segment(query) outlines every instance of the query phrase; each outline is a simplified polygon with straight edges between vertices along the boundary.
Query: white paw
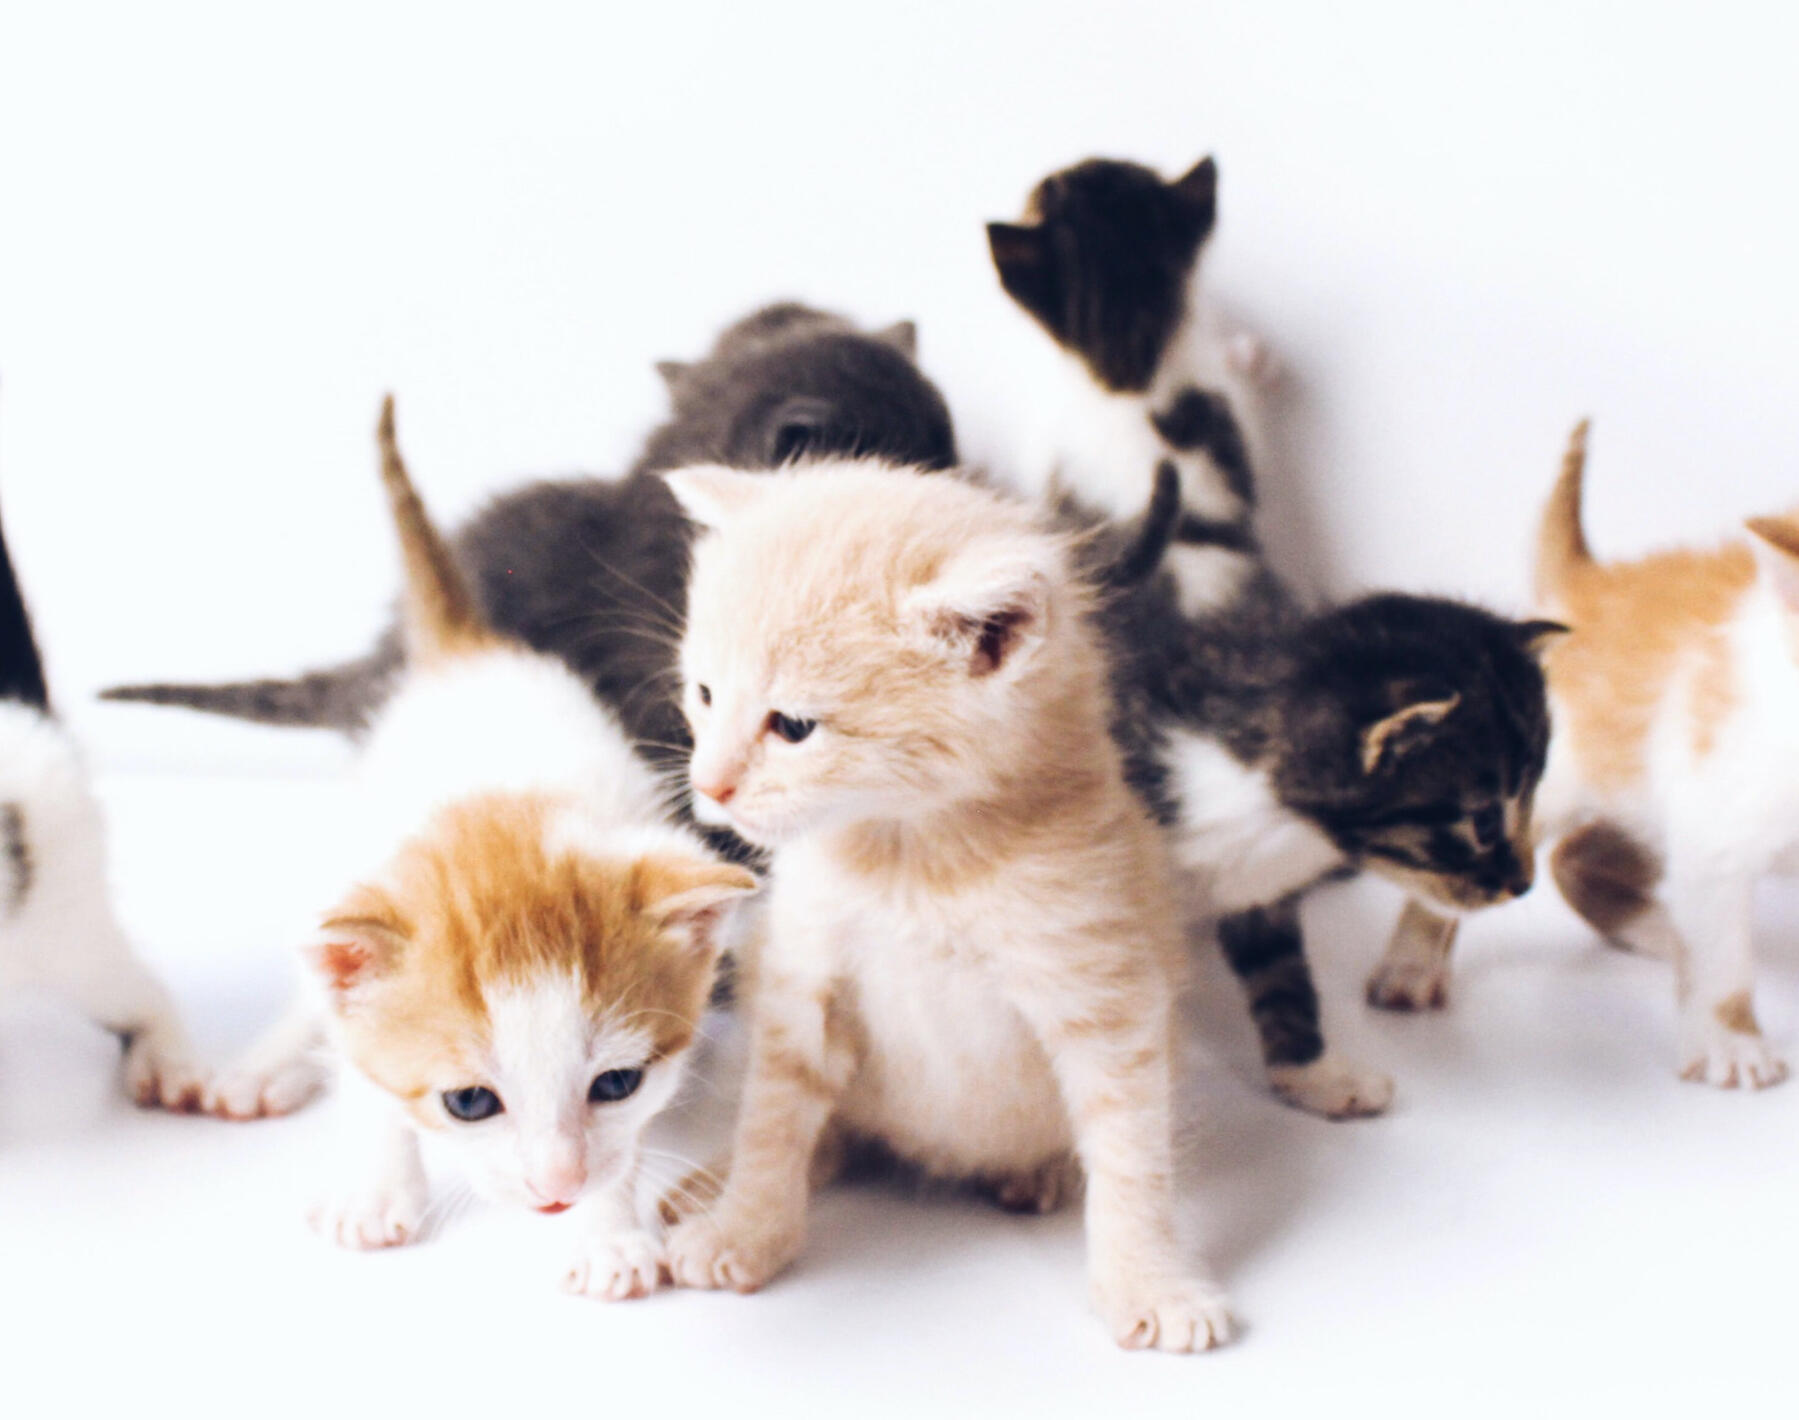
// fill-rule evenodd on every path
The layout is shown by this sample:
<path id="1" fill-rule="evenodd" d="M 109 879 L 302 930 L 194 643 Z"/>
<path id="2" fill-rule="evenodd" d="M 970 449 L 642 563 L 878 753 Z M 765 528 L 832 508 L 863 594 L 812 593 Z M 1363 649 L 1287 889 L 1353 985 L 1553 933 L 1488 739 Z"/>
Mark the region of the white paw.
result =
<path id="1" fill-rule="evenodd" d="M 169 1041 L 163 1032 L 149 1026 L 133 1035 L 124 1057 L 124 1084 L 129 1097 L 140 1107 L 190 1113 L 202 1110 L 208 1079 L 203 1069 L 191 1060 L 183 1044 Z"/>
<path id="2" fill-rule="evenodd" d="M 1130 1350 L 1154 1349 L 1182 1353 L 1209 1350 L 1230 1340 L 1233 1324 L 1226 1295 L 1216 1285 L 1198 1281 L 1173 1280 L 1119 1291 L 1101 1300 L 1101 1308 L 1119 1345 Z"/>
<path id="3" fill-rule="evenodd" d="M 317 1205 L 308 1214 L 309 1223 L 325 1238 L 344 1248 L 367 1250 L 403 1245 L 417 1240 L 421 1232 L 425 1205 L 424 1190 L 408 1185 L 381 1185 L 342 1194 Z"/>
<path id="4" fill-rule="evenodd" d="M 1394 1085 L 1391 1076 L 1326 1054 L 1306 1065 L 1270 1066 L 1269 1079 L 1277 1095 L 1288 1103 L 1313 1114 L 1332 1119 L 1366 1117 L 1383 1113 L 1391 1103 Z"/>
<path id="5" fill-rule="evenodd" d="M 564 1279 L 564 1290 L 599 1300 L 616 1301 L 646 1297 L 657 1288 L 664 1260 L 662 1246 L 654 1236 L 645 1231 L 635 1230 L 589 1238 Z"/>
<path id="6" fill-rule="evenodd" d="M 1369 1004 L 1381 1009 L 1397 1011 L 1418 1011 L 1443 1008 L 1447 1001 L 1448 968 L 1446 962 L 1423 962 L 1402 957 L 1383 959 L 1368 980 L 1366 993 Z"/>
<path id="7" fill-rule="evenodd" d="M 293 1112 L 311 1100 L 322 1088 L 325 1072 L 312 1060 L 292 1060 L 265 1070 L 240 1066 L 229 1069 L 215 1079 L 204 1095 L 204 1110 L 218 1117 L 238 1121 L 281 1116 Z"/>
<path id="8" fill-rule="evenodd" d="M 777 1275 L 798 1255 L 804 1236 L 799 1228 L 743 1226 L 717 1214 L 689 1217 L 671 1232 L 666 1243 L 667 1264 L 675 1284 L 688 1287 L 753 1292 Z"/>
<path id="9" fill-rule="evenodd" d="M 1724 1088 L 1763 1088 L 1777 1084 L 1787 1078 L 1787 1064 L 1773 1052 L 1761 1035 L 1733 1031 L 1718 1023 L 1708 1021 L 1704 1026 L 1694 1030 L 1682 1041 L 1680 1078 Z"/>

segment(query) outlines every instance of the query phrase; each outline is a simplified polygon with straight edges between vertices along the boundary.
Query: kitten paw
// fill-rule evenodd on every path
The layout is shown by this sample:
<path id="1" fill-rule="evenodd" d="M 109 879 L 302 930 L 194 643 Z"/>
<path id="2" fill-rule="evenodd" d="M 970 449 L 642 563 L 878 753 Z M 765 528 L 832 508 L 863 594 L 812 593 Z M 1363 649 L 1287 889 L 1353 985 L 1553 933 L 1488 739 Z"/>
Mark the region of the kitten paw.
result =
<path id="1" fill-rule="evenodd" d="M 325 1238 L 347 1249 L 370 1250 L 403 1245 L 419 1239 L 426 1204 L 422 1191 L 403 1185 L 374 1187 L 341 1195 L 315 1206 L 308 1214 L 309 1223 Z"/>
<path id="2" fill-rule="evenodd" d="M 204 1111 L 219 1118 L 238 1121 L 277 1117 L 291 1113 L 309 1102 L 323 1088 L 324 1072 L 311 1060 L 287 1062 L 268 1070 L 237 1068 L 228 1070 L 212 1082 L 204 1097 Z"/>
<path id="3" fill-rule="evenodd" d="M 189 1058 L 184 1046 L 171 1042 L 155 1028 L 144 1028 L 131 1038 L 124 1056 L 124 1086 L 129 1097 L 141 1108 L 159 1108 L 182 1113 L 194 1113 L 203 1110 L 207 1084 L 206 1072 Z"/>
<path id="4" fill-rule="evenodd" d="M 647 1231 L 633 1230 L 588 1239 L 564 1279 L 564 1291 L 598 1300 L 617 1301 L 646 1297 L 657 1288 L 664 1265 L 663 1249 L 657 1239 Z"/>
<path id="5" fill-rule="evenodd" d="M 1234 1326 L 1224 1291 L 1211 1283 L 1177 1280 L 1124 1290 L 1100 1304 L 1118 1344 L 1128 1350 L 1158 1349 L 1167 1352 L 1184 1353 L 1209 1350 L 1230 1340 Z"/>
<path id="6" fill-rule="evenodd" d="M 1447 1003 L 1448 972 L 1444 964 L 1401 959 L 1382 960 L 1366 983 L 1366 997 L 1369 1004 L 1380 1009 L 1411 1012 L 1444 1008 Z"/>
<path id="7" fill-rule="evenodd" d="M 1344 1119 L 1373 1116 L 1384 1112 L 1391 1103 L 1394 1086 L 1391 1076 L 1340 1059 L 1329 1053 L 1306 1065 L 1280 1065 L 1270 1067 L 1268 1073 L 1273 1090 L 1283 1101 L 1307 1112 L 1331 1119 Z"/>
<path id="8" fill-rule="evenodd" d="M 1761 1035 L 1734 1031 L 1718 1024 L 1709 1024 L 1682 1047 L 1680 1075 L 1682 1079 L 1723 1088 L 1761 1089 L 1780 1083 L 1788 1076 L 1788 1065 L 1775 1054 Z"/>
<path id="9" fill-rule="evenodd" d="M 1029 1171 L 992 1179 L 988 1186 L 994 1202 L 1007 1212 L 1043 1215 L 1056 1211 L 1079 1194 L 1085 1175 L 1073 1154 L 1061 1154 Z"/>
<path id="10" fill-rule="evenodd" d="M 803 1241 L 801 1230 L 762 1226 L 744 1226 L 710 1215 L 690 1218 L 678 1226 L 667 1239 L 667 1265 L 675 1284 L 687 1287 L 755 1292 L 779 1273 L 797 1256 Z"/>

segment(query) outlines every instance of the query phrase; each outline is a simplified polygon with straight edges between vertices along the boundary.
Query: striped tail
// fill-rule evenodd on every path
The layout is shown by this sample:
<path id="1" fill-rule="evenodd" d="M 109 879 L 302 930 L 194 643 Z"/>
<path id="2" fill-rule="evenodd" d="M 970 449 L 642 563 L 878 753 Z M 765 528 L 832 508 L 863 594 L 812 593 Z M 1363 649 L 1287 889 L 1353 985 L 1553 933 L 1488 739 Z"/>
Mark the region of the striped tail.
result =
<path id="1" fill-rule="evenodd" d="M 403 661 L 397 639 L 389 633 L 369 654 L 333 667 L 307 672 L 290 679 L 268 678 L 218 684 L 143 683 L 110 687 L 100 692 L 101 699 L 176 707 L 277 726 L 327 728 L 354 736 L 367 728 L 377 708 L 384 702 Z"/>
<path id="2" fill-rule="evenodd" d="M 1540 607 L 1553 608 L 1570 578 L 1594 563 L 1581 526 L 1582 491 L 1589 422 L 1584 419 L 1573 429 L 1563 461 L 1560 475 L 1543 511 L 1538 537 L 1534 584 L 1535 597 Z"/>

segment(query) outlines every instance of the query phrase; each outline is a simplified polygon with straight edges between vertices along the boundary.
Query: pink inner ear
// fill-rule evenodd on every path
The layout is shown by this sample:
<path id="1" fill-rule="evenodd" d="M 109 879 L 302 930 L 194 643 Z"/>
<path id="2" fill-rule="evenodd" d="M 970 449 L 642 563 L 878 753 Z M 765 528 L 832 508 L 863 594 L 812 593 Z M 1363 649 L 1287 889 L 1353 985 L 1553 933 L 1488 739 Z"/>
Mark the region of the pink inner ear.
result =
<path id="1" fill-rule="evenodd" d="M 371 957 L 367 947 L 354 941 L 329 941 L 318 947 L 316 956 L 317 964 L 333 990 L 340 993 L 347 991 L 369 964 Z"/>

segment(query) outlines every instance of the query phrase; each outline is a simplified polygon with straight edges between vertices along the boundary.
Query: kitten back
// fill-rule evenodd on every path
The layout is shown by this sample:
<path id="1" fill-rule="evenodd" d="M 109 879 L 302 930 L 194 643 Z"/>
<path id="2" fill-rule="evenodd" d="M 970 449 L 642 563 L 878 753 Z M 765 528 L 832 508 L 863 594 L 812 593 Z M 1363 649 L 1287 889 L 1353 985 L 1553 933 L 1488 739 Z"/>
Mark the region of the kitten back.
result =
<path id="1" fill-rule="evenodd" d="M 1589 421 L 1582 419 L 1572 431 L 1557 482 L 1545 506 L 1539 531 L 1535 575 L 1535 595 L 1540 606 L 1558 604 L 1571 577 L 1595 563 L 1583 532 L 1581 514 L 1583 484 Z"/>
<path id="2" fill-rule="evenodd" d="M 398 448 L 392 395 L 385 396 L 378 429 L 382 479 L 401 548 L 404 585 L 404 630 L 409 654 L 423 662 L 476 649 L 493 638 L 478 610 L 472 594 L 417 493 Z"/>

